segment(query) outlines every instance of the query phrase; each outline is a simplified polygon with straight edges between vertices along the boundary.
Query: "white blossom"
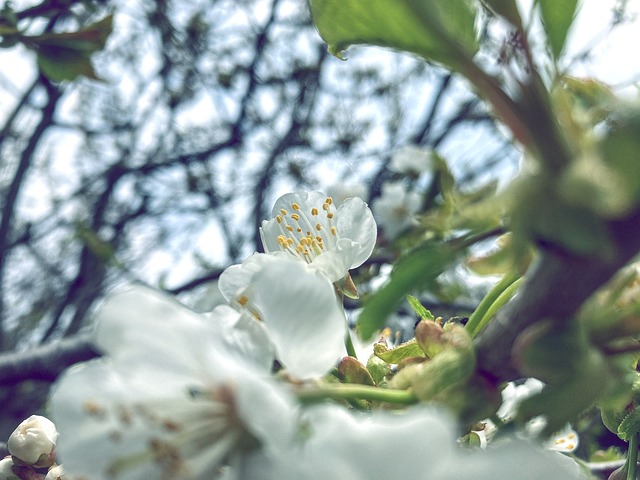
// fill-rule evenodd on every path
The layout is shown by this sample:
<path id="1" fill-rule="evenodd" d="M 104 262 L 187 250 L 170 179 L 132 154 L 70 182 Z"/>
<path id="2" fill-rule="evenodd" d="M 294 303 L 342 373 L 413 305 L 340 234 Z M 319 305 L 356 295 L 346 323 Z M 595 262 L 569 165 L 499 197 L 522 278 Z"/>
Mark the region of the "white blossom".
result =
<path id="1" fill-rule="evenodd" d="M 345 314 L 337 299 L 334 288 L 330 281 L 318 272 L 295 260 L 266 254 L 255 254 L 239 265 L 231 266 L 222 273 L 219 282 L 221 291 L 230 303 L 240 310 L 250 313 L 258 323 L 263 324 L 275 348 L 277 357 L 294 377 L 304 379 L 321 376 L 328 372 L 345 354 L 344 340 L 347 333 Z"/>
<path id="2" fill-rule="evenodd" d="M 329 478 L 356 480 L 387 480 L 391 478 L 421 480 L 535 480 L 542 478 L 549 480 L 575 480 L 583 478 L 576 463 L 567 457 L 542 449 L 531 443 L 516 439 L 503 444 L 491 446 L 485 450 L 469 451 L 460 448 L 455 439 L 456 425 L 445 412 L 425 407 L 415 407 L 402 412 L 373 411 L 368 414 L 354 413 L 335 405 L 325 405 L 312 408 L 306 413 L 308 436 L 299 446 L 286 452 L 281 460 L 272 465 L 279 469 L 274 478 L 294 478 L 298 480 L 323 480 Z"/>
<path id="3" fill-rule="evenodd" d="M 366 185 L 360 182 L 353 182 L 351 183 L 336 183 L 327 187 L 326 191 L 336 205 L 340 205 L 350 198 L 355 197 L 365 200 L 368 196 L 368 189 Z"/>
<path id="4" fill-rule="evenodd" d="M 325 275 L 332 283 L 345 277 L 350 269 L 360 266 L 372 253 L 376 240 L 376 225 L 373 215 L 365 202 L 357 197 L 349 198 L 336 209 L 332 198 L 318 192 L 297 192 L 283 195 L 275 203 L 270 220 L 263 221 L 260 231 L 264 250 L 268 253 L 277 253 L 284 252 L 292 258 L 308 264 Z"/>
<path id="5" fill-rule="evenodd" d="M 387 182 L 382 185 L 381 196 L 373 201 L 372 207 L 375 217 L 387 238 L 392 240 L 396 238 L 413 223 L 415 214 L 420 210 L 421 204 L 421 197 L 419 193 L 412 191 L 407 191 L 406 187 L 400 182 Z"/>
<path id="6" fill-rule="evenodd" d="M 216 313 L 206 317 L 198 315 L 159 293 L 144 288 L 134 288 L 109 297 L 96 316 L 96 345 L 104 353 L 103 357 L 71 368 L 58 381 L 51 399 L 51 408 L 60 432 L 57 453 L 67 472 L 95 479 L 217 479 L 228 464 L 238 478 L 247 478 L 244 472 L 270 462 L 272 442 L 282 445 L 291 436 L 295 409 L 288 395 L 269 378 L 269 370 L 260 356 L 243 361 L 241 353 L 233 350 L 235 340 L 221 337 L 229 325 L 220 327 Z"/>
<path id="7" fill-rule="evenodd" d="M 12 456 L 18 459 L 25 464 L 41 467 L 45 467 L 50 465 L 54 462 L 49 458 L 55 447 L 58 434 L 56 427 L 52 421 L 45 417 L 37 415 L 32 415 L 20 423 L 20 424 L 9 437 L 7 444 L 8 449 Z"/>
<path id="8" fill-rule="evenodd" d="M 502 396 L 503 402 L 497 413 L 498 418 L 506 422 L 510 422 L 515 418 L 520 403 L 526 399 L 542 391 L 544 387 L 544 383 L 534 378 L 529 378 L 523 383 L 517 386 L 514 382 L 509 382 L 502 391 Z M 578 447 L 579 439 L 578 435 L 568 423 L 561 431 L 557 432 L 544 442 L 544 446 L 551 450 L 568 453 L 573 452 Z M 546 419 L 542 416 L 538 416 L 528 421 L 523 430 L 519 431 L 520 436 L 530 439 L 536 439 L 540 434 L 546 425 Z"/>
<path id="9" fill-rule="evenodd" d="M 389 170 L 400 173 L 417 176 L 421 174 L 432 170 L 434 165 L 433 158 L 433 150 L 413 145 L 408 145 L 398 149 L 393 155 L 389 166 Z"/>

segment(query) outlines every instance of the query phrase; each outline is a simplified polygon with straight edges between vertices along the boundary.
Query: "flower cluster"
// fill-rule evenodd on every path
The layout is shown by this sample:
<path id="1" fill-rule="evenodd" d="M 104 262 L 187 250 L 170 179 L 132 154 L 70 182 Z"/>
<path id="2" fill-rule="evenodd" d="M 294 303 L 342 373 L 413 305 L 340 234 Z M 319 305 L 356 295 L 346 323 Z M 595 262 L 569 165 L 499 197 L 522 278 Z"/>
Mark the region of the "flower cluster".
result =
<path id="1" fill-rule="evenodd" d="M 372 252 L 376 239 L 376 224 L 365 202 L 353 197 L 336 207 L 331 199 L 315 191 L 283 195 L 276 203 L 272 218 L 261 225 L 265 254 L 256 253 L 240 264 L 229 267 L 220 278 L 219 287 L 227 302 L 207 314 L 197 314 L 161 293 L 144 287 L 130 287 L 108 297 L 95 315 L 95 346 L 104 356 L 70 368 L 57 383 L 50 404 L 60 435 L 56 449 L 67 471 L 91 479 L 302 479 L 347 478 L 357 480 L 400 478 L 425 479 L 539 478 L 540 474 L 550 479 L 580 478 L 572 460 L 520 440 L 470 455 L 456 445 L 456 425 L 446 412 L 427 405 L 385 411 L 385 401 L 372 404 L 348 396 L 351 387 L 384 400 L 384 389 L 366 383 L 365 367 L 344 360 L 349 334 L 339 291 L 350 269 L 361 265 Z M 351 403 L 330 402 L 330 398 L 351 398 Z M 344 370 L 345 364 L 356 365 L 354 370 Z M 412 398 L 410 392 L 400 392 L 404 398 Z M 526 465 L 537 467 L 527 475 Z"/>

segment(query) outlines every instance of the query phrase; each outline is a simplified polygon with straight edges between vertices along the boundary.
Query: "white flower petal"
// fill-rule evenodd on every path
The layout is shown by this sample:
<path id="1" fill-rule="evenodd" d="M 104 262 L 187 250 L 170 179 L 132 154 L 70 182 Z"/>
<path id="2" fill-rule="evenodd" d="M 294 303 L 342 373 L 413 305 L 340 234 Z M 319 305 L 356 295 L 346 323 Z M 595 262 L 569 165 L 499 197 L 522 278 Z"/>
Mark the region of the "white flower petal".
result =
<path id="1" fill-rule="evenodd" d="M 376 243 L 377 231 L 377 227 L 372 213 L 365 202 L 359 198 L 349 198 L 339 207 L 336 213 L 336 224 L 339 236 L 342 238 L 347 238 L 360 246 L 350 268 L 355 268 L 359 266 L 367 260 L 371 254 Z"/>
<path id="2" fill-rule="evenodd" d="M 346 321 L 344 313 L 338 304 L 333 286 L 325 277 L 309 270 L 303 263 L 282 259 L 276 262 L 272 262 L 255 275 L 251 289 L 251 302 L 259 311 L 278 353 L 278 357 L 286 366 L 291 374 L 302 379 L 324 375 L 345 354 L 344 341 L 346 330 Z"/>
<path id="3" fill-rule="evenodd" d="M 204 315 L 219 324 L 223 332 L 223 340 L 237 356 L 243 359 L 261 367 L 264 372 L 270 372 L 275 358 L 275 349 L 263 323 L 244 312 L 240 312 L 227 305 L 222 305 L 215 308 L 213 312 Z"/>
<path id="4" fill-rule="evenodd" d="M 219 286 L 220 290 L 227 302 L 233 304 L 237 297 L 251 282 L 254 275 L 263 268 L 266 263 L 271 262 L 274 256 L 262 254 L 253 254 L 240 264 L 230 266 L 224 270 L 219 279 Z"/>
<path id="5" fill-rule="evenodd" d="M 588 480 L 580 471 L 578 464 L 571 459 L 556 452 L 547 451 L 534 444 L 523 441 L 514 440 L 507 443 L 493 446 L 489 445 L 486 450 L 471 452 L 457 452 L 456 461 L 451 461 L 431 478 L 437 480 L 537 480 L 542 478 L 546 480 Z"/>
<path id="6" fill-rule="evenodd" d="M 441 463 L 450 461 L 454 455 L 454 427 L 448 416 L 430 409 L 418 407 L 399 414 L 375 410 L 369 414 L 355 414 L 336 405 L 325 405 L 310 408 L 305 417 L 308 422 L 309 438 L 299 449 L 288 452 L 292 458 L 282 457 L 280 478 L 295 478 L 299 480 L 323 480 L 329 478 L 356 480 L 429 479 L 435 478 L 430 475 Z"/>
<path id="7" fill-rule="evenodd" d="M 414 145 L 408 145 L 401 148 L 393 154 L 389 167 L 391 171 L 405 174 L 416 175 L 432 170 L 434 166 L 432 150 Z"/>
<path id="8" fill-rule="evenodd" d="M 390 239 L 394 239 L 412 224 L 414 214 L 420 209 L 421 197 L 418 193 L 413 191 L 409 192 L 401 182 L 388 182 L 382 185 L 382 192 L 381 196 L 373 201 L 372 207 L 375 217 L 379 223 L 385 234 Z"/>

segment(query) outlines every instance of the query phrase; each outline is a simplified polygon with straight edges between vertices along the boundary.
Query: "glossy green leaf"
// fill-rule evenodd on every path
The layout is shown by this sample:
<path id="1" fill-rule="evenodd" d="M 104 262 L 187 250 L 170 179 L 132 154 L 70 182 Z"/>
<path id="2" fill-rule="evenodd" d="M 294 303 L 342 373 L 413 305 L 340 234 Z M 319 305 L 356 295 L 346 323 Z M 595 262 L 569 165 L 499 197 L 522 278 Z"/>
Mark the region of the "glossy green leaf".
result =
<path id="1" fill-rule="evenodd" d="M 568 31 L 574 19 L 577 5 L 577 0 L 538 0 L 542 19 L 550 47 L 555 59 L 558 58 L 563 49 Z"/>
<path id="2" fill-rule="evenodd" d="M 388 47 L 417 54 L 431 60 L 439 62 L 454 68 L 462 62 L 469 61 L 478 48 L 475 26 L 476 11 L 472 3 L 467 0 L 451 0 L 444 2 L 437 0 L 310 0 L 312 18 L 320 34 L 329 46 L 330 52 L 341 58 L 341 52 L 352 44 L 364 44 Z"/>
<path id="3" fill-rule="evenodd" d="M 358 328 L 360 335 L 364 338 L 370 338 L 375 332 L 383 327 L 386 319 L 395 309 L 397 304 L 409 291 L 421 288 L 429 281 L 434 279 L 443 272 L 446 266 L 456 258 L 455 251 L 444 246 L 427 245 L 419 248 L 401 258 L 392 272 L 389 281 L 380 290 L 368 297 L 364 302 L 364 308 L 358 319 Z"/>

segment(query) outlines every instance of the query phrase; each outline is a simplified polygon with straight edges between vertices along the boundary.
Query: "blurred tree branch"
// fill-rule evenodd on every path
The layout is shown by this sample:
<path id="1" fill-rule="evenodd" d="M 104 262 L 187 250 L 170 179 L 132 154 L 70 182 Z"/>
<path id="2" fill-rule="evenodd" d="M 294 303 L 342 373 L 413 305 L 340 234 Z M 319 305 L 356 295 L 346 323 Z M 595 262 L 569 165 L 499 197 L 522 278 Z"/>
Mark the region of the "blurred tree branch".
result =
<path id="1" fill-rule="evenodd" d="M 497 383 L 522 378 L 512 361 L 514 343 L 520 333 L 533 324 L 544 319 L 560 322 L 566 321 L 576 314 L 582 303 L 640 251 L 640 208 L 621 219 L 608 222 L 608 229 L 615 254 L 610 258 L 602 258 L 595 256 L 581 257 L 547 245 L 542 245 L 542 251 L 535 265 L 528 274 L 520 289 L 523 293 L 513 298 L 496 316 L 479 335 L 476 341 L 476 349 L 478 357 L 478 369 L 483 375 Z"/>
<path id="2" fill-rule="evenodd" d="M 99 355 L 92 345 L 89 334 L 82 334 L 75 337 L 54 342 L 22 352 L 7 353 L 0 355 L 0 387 L 7 387 L 28 380 L 34 380 L 52 382 L 59 376 L 62 371 L 74 364 L 91 359 Z"/>

